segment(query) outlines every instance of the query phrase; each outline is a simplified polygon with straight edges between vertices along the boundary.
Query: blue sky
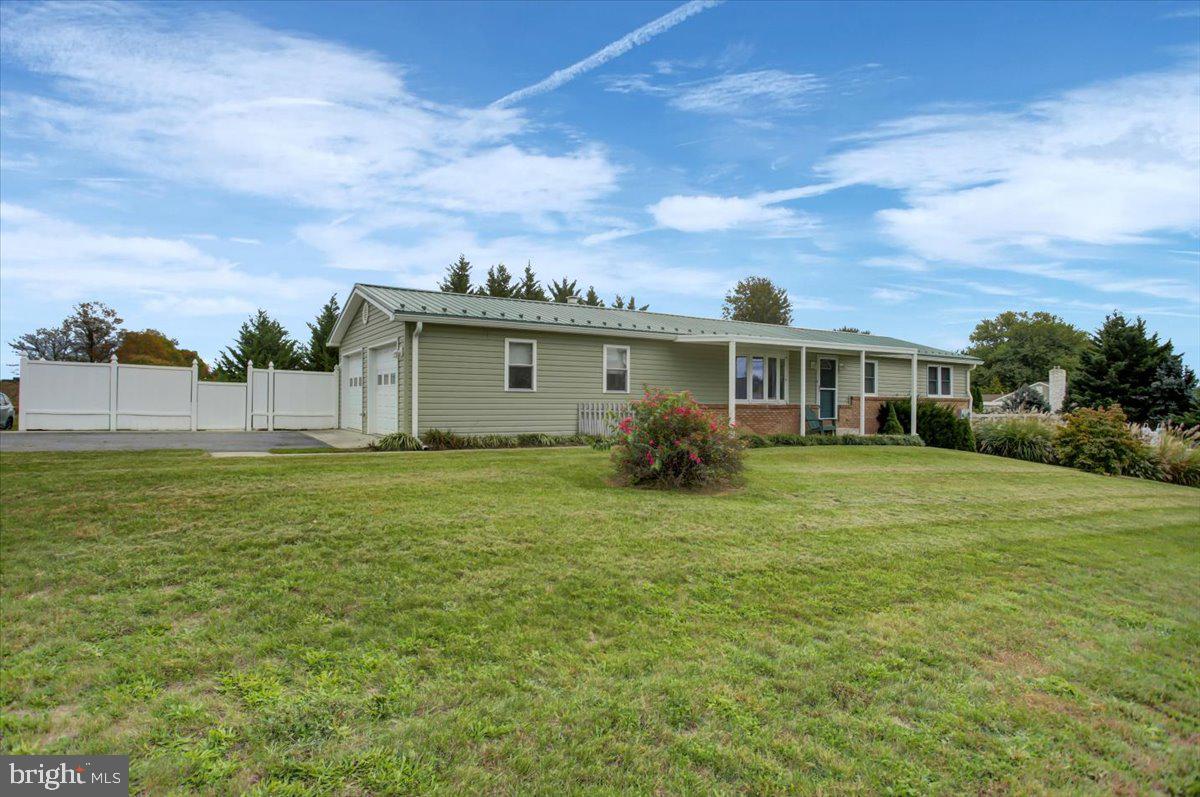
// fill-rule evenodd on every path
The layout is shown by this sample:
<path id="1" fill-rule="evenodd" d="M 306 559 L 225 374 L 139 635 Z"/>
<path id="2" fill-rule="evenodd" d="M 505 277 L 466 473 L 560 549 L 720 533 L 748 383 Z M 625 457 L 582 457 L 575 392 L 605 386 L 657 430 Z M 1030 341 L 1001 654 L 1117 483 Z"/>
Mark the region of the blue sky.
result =
<path id="1" fill-rule="evenodd" d="M 3 4 L 0 104 L 0 334 L 4 339 L 59 321 L 76 301 L 97 298 L 118 308 L 131 328 L 156 327 L 212 359 L 250 312 L 263 306 L 301 338 L 321 302 L 360 281 L 431 288 L 461 250 L 483 271 L 501 260 L 516 272 L 529 260 L 544 279 L 570 274 L 606 296 L 632 293 L 658 310 L 716 316 L 725 292 L 740 276 L 765 274 L 790 289 L 798 325 L 827 328 L 847 324 L 954 349 L 964 345 L 975 322 L 1007 309 L 1049 310 L 1091 330 L 1114 308 L 1142 316 L 1198 365 L 1200 340 L 1200 3 L 828 4 L 817 3 L 291 4 Z M 16 360 L 5 344 L 0 359 L 7 374 Z"/>

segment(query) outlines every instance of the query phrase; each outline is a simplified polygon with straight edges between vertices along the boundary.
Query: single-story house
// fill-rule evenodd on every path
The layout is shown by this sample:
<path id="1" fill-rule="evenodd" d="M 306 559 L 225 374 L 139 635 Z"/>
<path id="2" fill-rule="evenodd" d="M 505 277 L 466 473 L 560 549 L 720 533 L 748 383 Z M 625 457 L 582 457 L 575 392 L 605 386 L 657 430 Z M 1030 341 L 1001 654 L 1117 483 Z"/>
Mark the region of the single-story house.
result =
<path id="1" fill-rule="evenodd" d="M 1049 371 L 1048 381 L 1036 381 L 1024 386 L 1030 388 L 1039 393 L 1046 399 L 1053 413 L 1059 413 L 1062 409 L 1066 397 L 1067 379 L 1067 372 L 1060 367 L 1056 366 Z M 1004 412 L 1005 404 L 1018 390 L 1001 394 L 983 394 L 982 399 L 982 411 L 986 413 L 997 413 Z"/>
<path id="2" fill-rule="evenodd" d="M 889 399 L 913 396 L 947 403 L 964 413 L 969 411 L 969 379 L 979 359 L 890 337 L 622 309 L 355 284 L 328 342 L 339 350 L 339 425 L 375 435 L 402 431 L 420 435 L 434 428 L 472 435 L 525 433 L 572 434 L 579 429 L 581 405 L 596 402 L 627 402 L 640 396 L 644 386 L 689 391 L 698 402 L 755 433 L 805 433 L 802 403 L 818 418 L 833 421 L 839 433 L 876 433 L 879 404 Z"/>

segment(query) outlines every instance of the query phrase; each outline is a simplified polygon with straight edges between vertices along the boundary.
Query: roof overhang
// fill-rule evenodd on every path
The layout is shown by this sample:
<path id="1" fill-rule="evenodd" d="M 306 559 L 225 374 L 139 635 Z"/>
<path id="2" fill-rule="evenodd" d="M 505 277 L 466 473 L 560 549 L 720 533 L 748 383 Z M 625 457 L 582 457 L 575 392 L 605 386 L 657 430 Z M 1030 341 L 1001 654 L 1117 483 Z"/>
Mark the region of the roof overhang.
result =
<path id="1" fill-rule="evenodd" d="M 366 295 L 356 284 L 343 304 L 340 314 L 328 339 L 326 345 L 332 348 L 339 348 L 342 340 L 351 323 L 354 316 L 362 302 L 366 301 L 389 317 L 394 315 L 392 308 L 386 307 L 376 300 Z"/>
<path id="2" fill-rule="evenodd" d="M 730 343 L 798 349 L 804 347 L 817 350 L 862 352 L 899 357 L 909 357 L 916 355 L 919 359 L 958 362 L 974 365 L 981 363 L 979 359 L 973 357 L 960 355 L 922 352 L 916 347 L 901 347 L 882 345 L 837 343 L 817 340 L 795 339 L 782 340 L 778 338 L 765 336 L 723 335 L 682 335 L 675 338 L 675 342 L 699 344 Z"/>

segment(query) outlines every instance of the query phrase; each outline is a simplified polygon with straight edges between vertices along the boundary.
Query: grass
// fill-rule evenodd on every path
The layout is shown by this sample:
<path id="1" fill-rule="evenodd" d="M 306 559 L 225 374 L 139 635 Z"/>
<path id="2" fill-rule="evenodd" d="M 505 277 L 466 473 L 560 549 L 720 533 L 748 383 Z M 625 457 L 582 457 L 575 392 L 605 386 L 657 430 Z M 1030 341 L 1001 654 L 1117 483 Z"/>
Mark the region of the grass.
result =
<path id="1" fill-rule="evenodd" d="M 881 794 L 1196 791 L 1200 782 L 1200 491 L 934 448 L 766 448 L 749 454 L 746 488 L 722 495 L 683 495 L 609 487 L 606 455 L 585 449 L 220 460 L 189 452 L 3 455 L 0 513 L 3 752 L 129 752 L 135 793 L 263 794 L 776 792 Z"/>

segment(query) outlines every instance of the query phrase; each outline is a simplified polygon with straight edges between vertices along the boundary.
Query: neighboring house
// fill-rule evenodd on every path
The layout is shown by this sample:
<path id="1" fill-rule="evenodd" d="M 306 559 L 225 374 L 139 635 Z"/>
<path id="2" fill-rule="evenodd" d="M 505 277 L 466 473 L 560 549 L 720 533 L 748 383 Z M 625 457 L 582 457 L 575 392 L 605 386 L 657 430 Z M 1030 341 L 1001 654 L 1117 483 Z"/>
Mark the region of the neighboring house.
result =
<path id="1" fill-rule="evenodd" d="M 840 432 L 875 433 L 880 403 L 917 394 L 968 412 L 970 371 L 981 360 L 889 337 L 639 311 L 356 284 L 347 300 L 328 343 L 340 351 L 340 426 L 376 434 L 403 431 L 420 435 L 435 427 L 463 434 L 576 433 L 581 403 L 610 401 L 623 403 L 640 397 L 644 385 L 691 392 L 696 400 L 747 429 L 764 434 L 803 431 L 800 395 L 819 417 L 834 420 Z"/>
<path id="2" fill-rule="evenodd" d="M 1065 370 L 1056 366 L 1050 370 L 1048 381 L 1041 381 L 1032 383 L 1026 386 L 1035 390 L 1045 397 L 1051 408 L 1052 413 L 1061 412 L 1066 396 L 1067 374 Z M 1000 394 L 984 394 L 982 404 L 982 411 L 986 413 L 994 413 L 1005 412 L 1004 403 L 1018 391 L 1014 390 L 1008 393 Z"/>

